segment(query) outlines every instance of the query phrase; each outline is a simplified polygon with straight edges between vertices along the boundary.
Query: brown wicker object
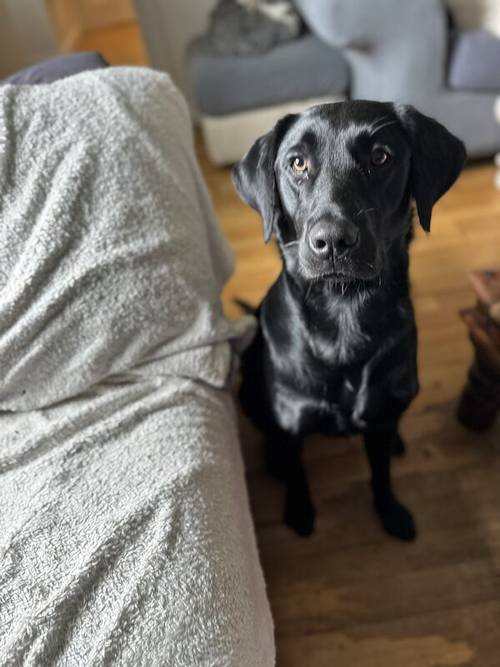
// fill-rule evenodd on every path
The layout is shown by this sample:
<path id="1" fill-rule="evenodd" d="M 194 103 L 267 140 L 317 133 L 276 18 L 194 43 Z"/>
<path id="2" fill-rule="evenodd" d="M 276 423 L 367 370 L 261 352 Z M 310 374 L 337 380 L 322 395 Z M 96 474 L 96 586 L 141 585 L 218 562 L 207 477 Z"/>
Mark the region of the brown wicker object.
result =
<path id="1" fill-rule="evenodd" d="M 469 331 L 470 338 L 475 350 L 475 360 L 469 371 L 467 383 L 463 391 L 458 408 L 458 419 L 466 427 L 472 430 L 485 430 L 493 426 L 500 408 L 500 270 L 475 272 L 471 273 L 471 281 L 478 299 L 475 307 L 461 311 L 461 315 Z"/>

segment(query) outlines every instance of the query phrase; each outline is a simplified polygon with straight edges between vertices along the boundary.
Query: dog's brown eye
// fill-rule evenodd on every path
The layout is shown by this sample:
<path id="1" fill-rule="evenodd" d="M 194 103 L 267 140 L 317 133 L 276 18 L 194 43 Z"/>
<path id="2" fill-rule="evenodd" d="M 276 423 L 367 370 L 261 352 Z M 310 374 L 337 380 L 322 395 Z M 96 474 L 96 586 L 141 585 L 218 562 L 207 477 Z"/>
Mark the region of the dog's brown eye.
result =
<path id="1" fill-rule="evenodd" d="M 300 156 L 295 156 L 291 161 L 291 167 L 293 171 L 297 174 L 303 174 L 307 172 L 308 168 L 308 161 L 304 158 Z"/>
<path id="2" fill-rule="evenodd" d="M 376 166 L 380 166 L 385 164 L 391 159 L 391 155 L 385 148 L 381 147 L 373 147 L 371 154 L 371 163 Z"/>

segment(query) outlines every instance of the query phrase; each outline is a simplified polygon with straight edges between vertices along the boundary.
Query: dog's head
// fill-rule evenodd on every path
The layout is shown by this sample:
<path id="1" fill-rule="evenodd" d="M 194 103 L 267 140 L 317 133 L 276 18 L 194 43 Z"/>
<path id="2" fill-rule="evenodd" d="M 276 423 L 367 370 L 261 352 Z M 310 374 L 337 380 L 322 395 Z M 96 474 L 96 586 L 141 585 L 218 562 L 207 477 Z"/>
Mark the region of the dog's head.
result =
<path id="1" fill-rule="evenodd" d="M 462 169 L 466 156 L 463 143 L 436 121 L 423 115 L 411 107 L 389 103 L 352 101 L 314 107 L 302 114 L 286 116 L 268 133 L 256 141 L 248 153 L 233 169 L 233 181 L 242 199 L 259 212 L 263 220 L 265 241 L 276 235 L 288 269 L 307 279 L 372 280 L 383 271 L 392 243 L 408 234 L 410 201 L 415 201 L 420 224 L 429 232 L 433 205 L 452 185 Z"/>

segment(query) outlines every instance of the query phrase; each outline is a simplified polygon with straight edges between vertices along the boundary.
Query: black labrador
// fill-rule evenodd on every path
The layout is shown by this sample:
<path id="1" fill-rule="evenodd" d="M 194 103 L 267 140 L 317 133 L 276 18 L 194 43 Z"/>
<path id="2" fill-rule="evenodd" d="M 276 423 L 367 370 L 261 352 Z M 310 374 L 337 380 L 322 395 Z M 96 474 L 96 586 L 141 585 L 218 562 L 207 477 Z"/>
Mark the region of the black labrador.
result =
<path id="1" fill-rule="evenodd" d="M 432 207 L 457 179 L 466 158 L 464 144 L 437 122 L 409 106 L 365 101 L 351 101 L 314 107 L 299 115 L 288 115 L 258 141 L 233 169 L 234 185 L 243 199 L 262 215 L 265 241 L 276 235 L 284 267 L 258 309 L 259 333 L 243 357 L 240 397 L 244 411 L 266 435 L 269 471 L 286 484 L 285 522 L 300 535 L 308 535 L 313 531 L 315 514 L 301 457 L 303 437 L 313 432 L 331 435 L 362 433 L 371 469 L 374 507 L 386 532 L 403 540 L 414 540 L 417 531 L 410 512 L 400 503 L 393 492 L 390 475 L 391 454 L 404 452 L 404 444 L 398 432 L 398 421 L 418 391 L 417 364 L 417 336 L 408 280 L 409 255 L 414 209 L 424 230 L 429 231 Z"/>

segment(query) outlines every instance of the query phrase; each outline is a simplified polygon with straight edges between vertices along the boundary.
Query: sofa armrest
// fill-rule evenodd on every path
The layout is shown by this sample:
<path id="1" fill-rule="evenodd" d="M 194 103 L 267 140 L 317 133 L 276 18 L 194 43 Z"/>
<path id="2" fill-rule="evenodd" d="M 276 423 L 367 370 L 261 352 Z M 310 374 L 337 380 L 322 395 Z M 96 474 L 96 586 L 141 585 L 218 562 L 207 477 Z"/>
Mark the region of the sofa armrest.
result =
<path id="1" fill-rule="evenodd" d="M 295 0 L 298 9 L 311 30 L 326 42 L 334 46 L 343 48 L 351 66 L 352 80 L 351 93 L 353 98 L 405 101 L 418 95 L 431 93 L 445 86 L 445 78 L 448 36 L 446 14 L 441 0 L 351 0 Z"/>

